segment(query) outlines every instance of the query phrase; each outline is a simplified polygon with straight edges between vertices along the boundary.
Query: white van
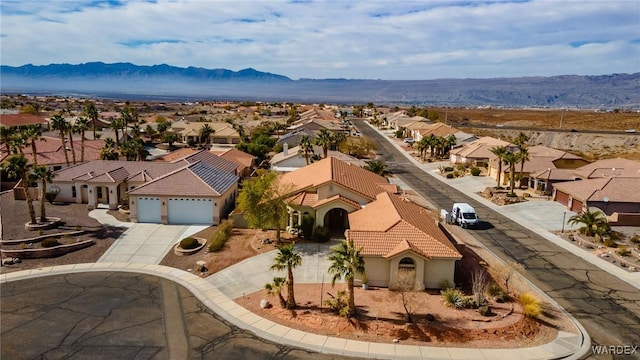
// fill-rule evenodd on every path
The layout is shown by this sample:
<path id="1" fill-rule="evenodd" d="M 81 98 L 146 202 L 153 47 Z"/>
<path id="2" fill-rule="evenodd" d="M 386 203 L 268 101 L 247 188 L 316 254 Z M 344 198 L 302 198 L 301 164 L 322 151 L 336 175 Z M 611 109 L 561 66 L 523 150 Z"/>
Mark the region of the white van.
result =
<path id="1" fill-rule="evenodd" d="M 479 222 L 475 209 L 467 203 L 455 203 L 452 208 L 451 217 L 453 223 L 459 225 L 464 228 L 477 226 Z"/>

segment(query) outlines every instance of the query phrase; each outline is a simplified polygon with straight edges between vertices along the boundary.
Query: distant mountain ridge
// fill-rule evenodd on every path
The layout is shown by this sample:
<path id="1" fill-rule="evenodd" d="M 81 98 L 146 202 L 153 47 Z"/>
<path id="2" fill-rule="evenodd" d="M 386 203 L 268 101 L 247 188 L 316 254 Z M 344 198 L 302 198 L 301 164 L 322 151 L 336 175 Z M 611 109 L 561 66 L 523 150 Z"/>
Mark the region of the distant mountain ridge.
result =
<path id="1" fill-rule="evenodd" d="M 191 67 L 184 68 L 167 65 L 140 66 L 129 63 L 104 64 L 100 61 L 76 65 L 66 64 L 8 66 L 0 65 L 0 92 L 5 93 L 45 94 L 121 98 L 285 101 L 347 103 L 375 102 L 373 103 L 462 106 L 556 107 L 605 108 L 621 108 L 640 109 L 640 73 L 586 76 L 570 75 L 547 77 L 494 78 L 488 79 L 385 80 L 327 79 L 305 79 L 293 80 L 285 76 L 261 71 L 250 68 L 237 71 Z"/>
<path id="2" fill-rule="evenodd" d="M 116 63 L 108 64 L 101 62 L 90 62 L 76 65 L 68 64 L 53 64 L 36 66 L 31 64 L 14 67 L 4 65 L 0 66 L 2 74 L 26 76 L 31 77 L 92 77 L 112 76 L 129 77 L 144 76 L 148 77 L 159 76 L 177 76 L 191 78 L 225 80 L 245 80 L 249 79 L 291 81 L 288 77 L 265 72 L 261 72 L 251 68 L 244 69 L 237 72 L 226 69 L 208 69 L 196 67 L 189 67 L 185 68 L 172 66 L 165 64 L 146 66 L 127 63 Z"/>

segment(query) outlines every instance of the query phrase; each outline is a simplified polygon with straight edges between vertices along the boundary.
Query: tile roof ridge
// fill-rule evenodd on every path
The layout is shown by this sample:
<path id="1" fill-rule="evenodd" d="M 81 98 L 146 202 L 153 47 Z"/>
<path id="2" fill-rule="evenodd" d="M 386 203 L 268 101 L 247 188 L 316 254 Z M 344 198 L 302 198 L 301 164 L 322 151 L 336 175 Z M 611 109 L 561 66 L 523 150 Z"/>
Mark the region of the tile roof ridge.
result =
<path id="1" fill-rule="evenodd" d="M 131 190 L 137 190 L 145 187 L 160 180 L 184 170 L 190 166 L 198 163 L 201 161 L 198 161 L 191 164 L 187 164 L 171 171 L 156 178 L 141 185 Z"/>

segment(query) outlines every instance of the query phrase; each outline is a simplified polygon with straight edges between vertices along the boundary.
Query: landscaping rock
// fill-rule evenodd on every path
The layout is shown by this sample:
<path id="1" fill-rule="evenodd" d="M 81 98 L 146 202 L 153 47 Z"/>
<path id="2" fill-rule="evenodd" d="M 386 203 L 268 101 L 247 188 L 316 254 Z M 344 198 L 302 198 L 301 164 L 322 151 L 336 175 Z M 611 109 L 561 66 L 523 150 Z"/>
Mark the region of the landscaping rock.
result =
<path id="1" fill-rule="evenodd" d="M 271 305 L 268 300 L 264 299 L 263 298 L 260 302 L 260 308 L 263 309 L 270 308 L 271 306 Z"/>
<path id="2" fill-rule="evenodd" d="M 491 306 L 487 305 L 484 305 L 479 307 L 478 312 L 483 316 L 492 316 L 494 315 L 492 311 Z"/>

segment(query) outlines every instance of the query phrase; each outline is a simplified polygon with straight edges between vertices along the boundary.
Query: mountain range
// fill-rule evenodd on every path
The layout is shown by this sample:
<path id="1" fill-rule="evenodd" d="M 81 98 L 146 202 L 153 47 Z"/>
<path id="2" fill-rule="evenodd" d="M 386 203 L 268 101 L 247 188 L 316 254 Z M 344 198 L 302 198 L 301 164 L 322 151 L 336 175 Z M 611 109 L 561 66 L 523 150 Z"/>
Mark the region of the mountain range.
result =
<path id="1" fill-rule="evenodd" d="M 586 76 L 572 75 L 545 77 L 494 78 L 486 79 L 385 80 L 339 79 L 305 79 L 293 80 L 285 76 L 260 71 L 250 68 L 237 71 L 191 67 L 184 68 L 166 65 L 141 66 L 129 63 L 104 64 L 100 61 L 82 64 L 55 64 L 36 66 L 30 64 L 16 67 L 0 65 L 0 91 L 4 94 L 16 93 L 84 96 L 93 97 L 155 99 L 248 100 L 348 103 L 372 102 L 376 103 L 399 104 L 467 106 L 553 107 L 604 108 L 640 108 L 640 73 Z"/>

